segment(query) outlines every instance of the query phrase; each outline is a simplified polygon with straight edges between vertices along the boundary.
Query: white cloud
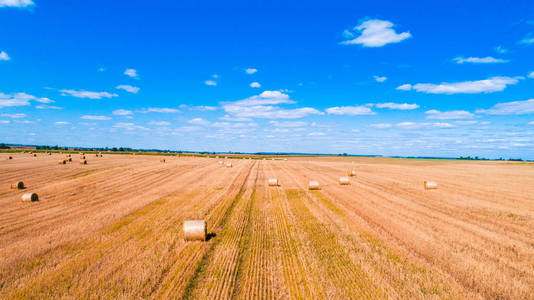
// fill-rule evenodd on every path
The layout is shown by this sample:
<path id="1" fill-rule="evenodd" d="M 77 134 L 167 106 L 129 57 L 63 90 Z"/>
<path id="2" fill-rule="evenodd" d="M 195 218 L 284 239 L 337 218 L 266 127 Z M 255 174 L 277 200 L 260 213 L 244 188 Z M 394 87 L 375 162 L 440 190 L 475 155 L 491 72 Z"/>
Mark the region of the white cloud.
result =
<path id="1" fill-rule="evenodd" d="M 121 89 L 126 91 L 132 93 L 136 94 L 140 89 L 141 88 L 129 85 L 119 85 L 115 88 L 117 89 Z"/>
<path id="2" fill-rule="evenodd" d="M 430 123 L 410 122 L 401 122 L 396 124 L 395 123 L 395 127 L 402 129 L 417 129 L 426 128 L 430 129 L 435 128 L 451 128 L 455 126 L 449 123 L 443 123 L 439 122 L 435 123 Z"/>
<path id="3" fill-rule="evenodd" d="M 493 115 L 513 115 L 530 114 L 534 113 L 534 99 L 530 99 L 523 101 L 519 101 L 500 103 L 495 104 L 492 108 L 488 109 L 480 109 L 476 110 L 476 113 L 486 114 Z"/>
<path id="4" fill-rule="evenodd" d="M 115 109 L 112 113 L 112 114 L 122 116 L 132 115 L 134 113 L 130 110 L 120 109 L 116 110 Z"/>
<path id="5" fill-rule="evenodd" d="M 37 99 L 35 96 L 24 93 L 20 93 L 6 94 L 0 92 L 0 108 L 7 107 L 22 106 L 26 106 L 30 105 L 30 100 L 34 100 Z"/>
<path id="6" fill-rule="evenodd" d="M 466 58 L 462 57 L 457 57 L 453 59 L 457 64 L 472 63 L 477 64 L 481 64 L 502 63 L 508 63 L 509 61 L 510 60 L 499 59 L 489 56 L 487 57 L 470 57 Z"/>
<path id="7" fill-rule="evenodd" d="M 303 127 L 308 126 L 308 124 L 307 122 L 297 121 L 287 121 L 283 122 L 275 121 L 271 121 L 268 123 L 276 127 L 288 127 L 292 128 L 297 127 Z"/>
<path id="8" fill-rule="evenodd" d="M 44 103 L 46 104 L 55 102 L 55 101 L 45 97 L 41 97 L 43 98 L 35 98 L 34 100 L 40 103 Z"/>
<path id="9" fill-rule="evenodd" d="M 455 121 L 454 124 L 457 125 L 473 125 L 478 124 L 478 121 L 472 120 L 468 121 Z"/>
<path id="10" fill-rule="evenodd" d="M 135 78 L 137 79 L 138 77 L 137 71 L 134 69 L 126 69 L 124 73 L 126 75 L 130 77 Z"/>
<path id="11" fill-rule="evenodd" d="M 165 121 L 152 121 L 148 123 L 149 125 L 162 126 L 169 126 L 170 124 L 169 122 Z"/>
<path id="12" fill-rule="evenodd" d="M 219 79 L 219 75 L 217 74 L 213 74 L 212 77 L 213 78 L 217 79 L 218 77 Z"/>
<path id="13" fill-rule="evenodd" d="M 25 118 L 26 116 L 26 114 L 22 113 L 15 113 L 13 114 L 0 114 L 0 117 L 19 118 Z"/>
<path id="14" fill-rule="evenodd" d="M 376 75 L 372 77 L 378 82 L 383 82 L 387 80 L 387 77 L 383 76 L 378 76 Z"/>
<path id="15" fill-rule="evenodd" d="M 527 124 L 529 125 L 534 125 L 534 121 L 532 121 Z"/>
<path id="16" fill-rule="evenodd" d="M 118 95 L 114 93 L 113 94 L 106 92 L 96 92 L 80 90 L 79 91 L 75 90 L 64 89 L 59 91 L 62 93 L 62 96 L 67 96 L 69 95 L 73 97 L 81 98 L 98 99 L 107 98 L 118 97 Z"/>
<path id="17" fill-rule="evenodd" d="M 253 74 L 257 72 L 258 72 L 258 70 L 254 68 L 248 68 L 244 71 L 248 74 Z"/>
<path id="18" fill-rule="evenodd" d="M 98 115 L 85 115 L 81 117 L 81 119 L 92 120 L 111 120 L 111 117 L 104 116 Z"/>
<path id="19" fill-rule="evenodd" d="M 239 122 L 244 121 L 252 121 L 252 119 L 251 118 L 239 117 L 233 117 L 227 114 L 222 117 L 219 118 L 220 120 L 229 121 Z"/>
<path id="20" fill-rule="evenodd" d="M 534 78 L 534 70 L 532 73 L 531 71 L 528 75 L 529 78 Z"/>
<path id="21" fill-rule="evenodd" d="M 148 113 L 152 112 L 159 113 L 179 113 L 180 111 L 180 110 L 172 108 L 149 108 L 141 111 L 143 113 Z"/>
<path id="22" fill-rule="evenodd" d="M 0 7 L 15 7 L 22 8 L 35 5 L 33 4 L 35 3 L 31 0 L 0 0 Z"/>
<path id="23" fill-rule="evenodd" d="M 419 105 L 415 104 L 401 103 L 394 103 L 388 102 L 390 103 L 378 103 L 374 105 L 378 108 L 386 108 L 400 110 L 413 110 L 419 108 Z"/>
<path id="24" fill-rule="evenodd" d="M 206 126 L 210 126 L 211 124 L 210 122 L 201 118 L 195 118 L 188 121 L 189 125 L 190 124 Z"/>
<path id="25" fill-rule="evenodd" d="M 11 59 L 6 52 L 2 51 L 0 53 L 0 60 L 7 61 Z"/>
<path id="26" fill-rule="evenodd" d="M 395 89 L 399 90 L 408 91 L 412 89 L 412 88 L 411 84 L 404 84 L 399 86 Z"/>
<path id="27" fill-rule="evenodd" d="M 35 107 L 35 108 L 40 109 L 54 109 L 59 110 L 64 108 L 62 107 L 47 105 L 38 105 L 36 106 Z"/>
<path id="28" fill-rule="evenodd" d="M 350 44 L 360 44 L 366 47 L 381 47 L 391 43 L 398 43 L 411 37 L 410 32 L 403 32 L 398 35 L 392 27 L 395 25 L 389 21 L 374 19 L 372 20 L 368 20 L 353 28 L 353 30 L 361 33 L 361 35 L 355 38 L 341 42 L 341 44 L 349 45 Z M 355 34 L 347 30 L 343 33 L 346 38 L 351 38 L 355 36 Z"/>
<path id="29" fill-rule="evenodd" d="M 452 94 L 463 93 L 467 94 L 482 93 L 490 93 L 504 90 L 507 86 L 516 84 L 522 78 L 500 77 L 492 77 L 484 80 L 457 82 L 453 83 L 443 82 L 439 84 L 423 83 L 419 83 L 414 85 L 406 84 L 397 87 L 398 90 L 414 90 L 420 92 L 432 94 Z"/>
<path id="30" fill-rule="evenodd" d="M 60 126 L 63 125 L 67 125 L 71 123 L 64 121 L 58 121 L 53 124 L 58 125 Z"/>
<path id="31" fill-rule="evenodd" d="M 261 86 L 261 84 L 257 82 L 252 82 L 250 85 L 250 87 L 255 88 L 260 88 Z"/>
<path id="32" fill-rule="evenodd" d="M 505 48 L 499 45 L 500 46 L 495 47 L 494 49 L 497 53 L 502 54 L 504 54 L 508 52 L 508 49 Z"/>
<path id="33" fill-rule="evenodd" d="M 181 105 L 180 108 L 188 108 L 189 110 L 200 111 L 212 111 L 217 110 L 217 107 L 215 106 L 205 106 L 207 105 L 193 106 Z"/>
<path id="34" fill-rule="evenodd" d="M 392 124 L 386 123 L 379 123 L 375 124 L 370 124 L 369 127 L 380 129 L 391 128 L 392 126 Z"/>
<path id="35" fill-rule="evenodd" d="M 424 113 L 427 114 L 427 119 L 451 120 L 454 119 L 470 119 L 474 118 L 474 114 L 470 113 L 471 112 L 461 110 L 451 111 L 447 111 L 443 112 L 436 110 L 429 110 Z"/>
<path id="36" fill-rule="evenodd" d="M 534 43 L 534 36 L 533 36 L 530 34 L 526 36 L 520 41 L 520 44 L 524 44 L 529 45 Z"/>
<path id="37" fill-rule="evenodd" d="M 216 86 L 217 84 L 217 82 L 213 80 L 207 80 L 203 83 L 205 83 L 205 85 L 212 86 Z"/>
<path id="38" fill-rule="evenodd" d="M 359 115 L 374 115 L 375 113 L 367 106 L 343 106 L 339 107 L 335 106 L 337 107 L 331 107 L 326 109 L 327 114 L 342 115 L 352 115 L 350 116 Z"/>
<path id="39" fill-rule="evenodd" d="M 138 129 L 143 130 L 147 130 L 148 128 L 141 126 L 136 125 L 133 123 L 123 122 L 119 122 L 114 125 L 113 128 L 117 128 L 126 130 L 131 131 Z"/>
<path id="40" fill-rule="evenodd" d="M 309 136 L 325 136 L 326 134 L 322 132 L 312 132 L 307 135 Z"/>
<path id="41" fill-rule="evenodd" d="M 289 95 L 283 93 L 279 91 L 265 91 L 262 93 L 242 100 L 231 102 L 223 102 L 222 106 L 226 113 L 230 114 L 232 117 L 243 118 L 260 118 L 283 119 L 287 119 L 300 118 L 315 114 L 319 115 L 323 113 L 313 108 L 308 107 L 293 109 L 284 109 L 273 105 L 282 104 L 293 104 L 296 102 L 289 99 Z"/>
<path id="42" fill-rule="evenodd" d="M 0 124 L 8 124 L 11 122 L 8 120 L 0 120 Z"/>

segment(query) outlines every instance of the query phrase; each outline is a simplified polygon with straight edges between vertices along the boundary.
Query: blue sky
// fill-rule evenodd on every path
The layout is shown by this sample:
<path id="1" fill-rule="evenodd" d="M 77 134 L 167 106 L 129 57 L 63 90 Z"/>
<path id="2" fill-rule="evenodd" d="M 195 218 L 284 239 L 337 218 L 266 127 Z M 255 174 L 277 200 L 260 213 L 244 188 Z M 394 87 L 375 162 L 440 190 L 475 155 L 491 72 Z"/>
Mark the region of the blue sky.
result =
<path id="1" fill-rule="evenodd" d="M 10 143 L 87 146 L 119 146 L 181 150 L 254 152 L 261 151 L 337 153 L 392 155 L 515 157 L 534 159 L 534 5 L 532 1 L 448 1 L 446 5 L 415 2 L 381 1 L 358 3 L 351 1 L 306 2 L 268 1 L 203 2 L 81 1 L 0 0 L 0 141 Z"/>

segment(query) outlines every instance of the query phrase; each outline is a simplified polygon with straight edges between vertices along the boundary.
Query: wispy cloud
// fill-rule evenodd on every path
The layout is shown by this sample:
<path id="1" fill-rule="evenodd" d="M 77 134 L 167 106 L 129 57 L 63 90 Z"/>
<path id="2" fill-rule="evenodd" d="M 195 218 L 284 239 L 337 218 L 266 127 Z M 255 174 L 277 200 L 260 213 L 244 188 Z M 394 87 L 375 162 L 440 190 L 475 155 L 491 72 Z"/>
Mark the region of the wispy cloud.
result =
<path id="1" fill-rule="evenodd" d="M 40 109 L 52 109 L 59 110 L 64 108 L 62 107 L 48 105 L 39 105 L 35 106 L 35 108 Z"/>
<path id="2" fill-rule="evenodd" d="M 467 111 L 462 110 L 448 111 L 443 112 L 436 110 L 429 110 L 424 113 L 427 114 L 427 119 L 451 120 L 454 119 L 470 119 L 474 118 L 474 114 L 471 113 Z"/>
<path id="3" fill-rule="evenodd" d="M 82 98 L 97 99 L 107 98 L 118 97 L 118 94 L 105 92 L 95 92 L 91 91 L 79 90 L 61 89 L 63 90 L 60 90 L 62 96 L 70 96 L 78 98 Z"/>
<path id="4" fill-rule="evenodd" d="M 24 8 L 29 7 L 35 5 L 35 3 L 31 0 L 0 0 L 0 7 L 11 7 Z"/>
<path id="5" fill-rule="evenodd" d="M 202 118 L 196 118 L 186 121 L 190 124 L 206 126 L 208 126 L 212 124 L 208 121 Z"/>
<path id="6" fill-rule="evenodd" d="M 528 75 L 529 78 L 534 78 L 534 70 L 532 73 L 531 71 Z"/>
<path id="7" fill-rule="evenodd" d="M 250 87 L 255 88 L 260 88 L 261 86 L 261 84 L 257 82 L 252 82 L 250 85 Z"/>
<path id="8" fill-rule="evenodd" d="M 5 94 L 0 92 L 0 108 L 7 107 L 23 106 L 27 106 L 30 105 L 30 100 L 36 101 L 38 99 L 48 99 L 46 98 L 38 98 L 32 95 L 24 93 L 19 93 Z"/>
<path id="9" fill-rule="evenodd" d="M 26 116 L 26 114 L 22 113 L 18 113 L 10 114 L 2 113 L 4 114 L 0 114 L 0 117 L 17 118 L 17 119 L 20 118 L 25 118 Z"/>
<path id="10" fill-rule="evenodd" d="M 124 74 L 128 76 L 133 78 L 138 79 L 139 75 L 138 75 L 136 70 L 134 69 L 126 69 L 124 72 Z"/>
<path id="11" fill-rule="evenodd" d="M 505 48 L 499 45 L 500 46 L 498 46 L 494 48 L 495 52 L 499 53 L 500 54 L 504 54 L 508 52 L 508 49 Z"/>
<path id="12" fill-rule="evenodd" d="M 255 68 L 248 68 L 244 71 L 248 74 L 253 74 L 259 71 Z"/>
<path id="13" fill-rule="evenodd" d="M 517 84 L 520 78 L 504 77 L 492 77 L 484 80 L 457 82 L 451 83 L 447 82 L 443 82 L 439 84 L 423 83 L 419 83 L 414 85 L 408 84 L 404 84 L 398 87 L 397 90 L 413 90 L 424 93 L 435 94 L 452 94 L 463 93 L 467 94 L 482 93 L 490 93 L 504 90 L 507 86 Z"/>
<path id="14" fill-rule="evenodd" d="M 91 120 L 111 120 L 111 117 L 104 116 L 100 115 L 85 115 L 80 117 L 82 118 L 80 119 Z"/>
<path id="15" fill-rule="evenodd" d="M 415 104 L 401 103 L 395 103 L 389 102 L 387 103 L 378 103 L 374 104 L 375 107 L 380 108 L 386 108 L 398 110 L 413 110 L 419 108 L 419 105 Z"/>
<path id="16" fill-rule="evenodd" d="M 226 113 L 238 118 L 260 118 L 283 119 L 287 119 L 300 118 L 315 114 L 319 115 L 323 113 L 313 108 L 308 107 L 293 109 L 284 109 L 273 105 L 286 104 L 293 104 L 296 102 L 289 99 L 289 95 L 283 93 L 279 91 L 265 91 L 262 93 L 242 100 L 231 102 L 223 102 L 222 106 Z"/>
<path id="17" fill-rule="evenodd" d="M 368 20 L 353 28 L 354 33 L 349 30 L 345 30 L 344 37 L 353 39 L 349 39 L 340 43 L 346 45 L 355 44 L 359 44 L 365 47 L 381 47 L 391 43 L 398 43 L 411 37 L 409 32 L 396 33 L 392 28 L 395 25 L 389 21 L 374 19 Z M 351 38 L 355 36 L 358 32 L 360 35 L 355 38 Z"/>
<path id="18" fill-rule="evenodd" d="M 387 80 L 387 77 L 383 76 L 378 76 L 376 75 L 372 77 L 378 82 L 383 82 Z"/>
<path id="19" fill-rule="evenodd" d="M 519 43 L 521 44 L 530 45 L 534 43 L 534 35 L 533 35 L 530 33 L 522 39 Z"/>
<path id="20" fill-rule="evenodd" d="M 115 109 L 112 113 L 112 114 L 122 116 L 132 115 L 134 113 L 130 110 L 120 109 L 116 110 Z"/>
<path id="21" fill-rule="evenodd" d="M 276 127 L 284 127 L 293 128 L 300 127 L 304 127 L 308 126 L 308 122 L 298 121 L 287 121 L 283 122 L 275 121 L 270 121 L 269 124 Z"/>
<path id="22" fill-rule="evenodd" d="M 453 124 L 440 122 L 431 123 L 421 122 L 415 122 L 407 121 L 405 122 L 400 122 L 395 124 L 387 123 L 370 124 L 369 127 L 378 129 L 382 129 L 395 128 L 408 130 L 421 129 L 438 129 L 451 128 L 455 127 Z"/>
<path id="23" fill-rule="evenodd" d="M 69 122 L 65 121 L 58 121 L 54 123 L 54 124 L 59 126 L 71 124 Z"/>
<path id="24" fill-rule="evenodd" d="M 462 57 L 457 57 L 452 60 L 458 64 L 471 63 L 478 64 L 482 64 L 503 63 L 507 63 L 510 61 L 508 60 L 495 58 L 490 56 L 486 56 L 488 57 L 470 57 L 466 58 Z"/>
<path id="25" fill-rule="evenodd" d="M 7 61 L 11 59 L 6 52 L 2 51 L 0 53 L 0 60 L 3 61 Z"/>
<path id="26" fill-rule="evenodd" d="M 374 128 L 380 129 L 391 128 L 392 126 L 392 124 L 388 123 L 376 123 L 374 124 L 370 124 L 369 127 Z"/>
<path id="27" fill-rule="evenodd" d="M 180 111 L 180 110 L 172 108 L 148 108 L 140 111 L 142 113 L 152 113 L 150 112 L 159 113 L 179 113 Z"/>
<path id="28" fill-rule="evenodd" d="M 169 122 L 165 121 L 152 121 L 148 123 L 149 125 L 162 126 L 169 126 L 170 124 Z"/>
<path id="29" fill-rule="evenodd" d="M 216 86 L 217 84 L 217 82 L 213 80 L 207 80 L 203 83 L 206 85 L 211 86 Z"/>
<path id="30" fill-rule="evenodd" d="M 134 94 L 139 93 L 137 92 L 141 89 L 138 87 L 133 86 L 129 85 L 119 85 L 115 88 L 117 89 L 121 89 Z"/>
<path id="31" fill-rule="evenodd" d="M 372 115 L 377 114 L 371 110 L 368 106 L 343 106 L 339 107 L 338 106 L 334 107 L 331 107 L 326 109 L 327 114 L 340 115 L 348 115 L 352 116 L 357 115 Z"/>
<path id="32" fill-rule="evenodd" d="M 496 104 L 492 107 L 488 109 L 480 109 L 476 110 L 476 113 L 494 115 L 515 115 L 530 114 L 534 113 L 534 99 L 531 99 L 523 101 L 518 101 L 499 103 Z"/>
<path id="33" fill-rule="evenodd" d="M 122 129 L 130 131 L 137 130 L 135 129 L 144 130 L 148 130 L 148 128 L 134 124 L 135 123 L 125 122 L 120 122 L 113 125 L 113 128 Z"/>

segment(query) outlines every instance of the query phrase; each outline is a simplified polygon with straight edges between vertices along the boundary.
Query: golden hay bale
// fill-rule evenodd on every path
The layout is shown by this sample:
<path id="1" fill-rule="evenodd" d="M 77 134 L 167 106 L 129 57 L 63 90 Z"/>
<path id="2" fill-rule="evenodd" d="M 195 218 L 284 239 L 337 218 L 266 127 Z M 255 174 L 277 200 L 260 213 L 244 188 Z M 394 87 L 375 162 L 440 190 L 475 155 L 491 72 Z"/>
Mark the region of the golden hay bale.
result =
<path id="1" fill-rule="evenodd" d="M 218 165 L 219 164 L 221 165 L 225 163 L 222 161 L 218 161 Z"/>
<path id="2" fill-rule="evenodd" d="M 356 172 L 353 168 L 352 170 L 348 171 L 348 176 L 356 176 Z"/>
<path id="3" fill-rule="evenodd" d="M 160 162 L 165 163 L 165 159 L 161 158 L 163 159 L 160 159 Z"/>
<path id="4" fill-rule="evenodd" d="M 57 164 L 66 164 L 66 160 L 61 160 L 57 162 L 59 163 Z"/>
<path id="5" fill-rule="evenodd" d="M 424 181 L 424 189 L 437 189 L 437 183 L 433 181 Z"/>
<path id="6" fill-rule="evenodd" d="M 83 159 L 82 160 L 81 159 L 79 163 L 82 165 L 86 165 L 87 164 L 87 160 Z"/>
<path id="7" fill-rule="evenodd" d="M 11 189 L 24 189 L 24 183 L 22 181 L 18 181 L 18 182 L 11 184 Z"/>
<path id="8" fill-rule="evenodd" d="M 32 201 L 30 202 L 38 201 L 38 195 L 35 193 L 26 193 L 22 195 L 22 201 Z"/>
<path id="9" fill-rule="evenodd" d="M 309 185 L 308 186 L 309 190 L 319 190 L 319 183 L 316 181 L 309 181 Z"/>
<path id="10" fill-rule="evenodd" d="M 186 220 L 183 225 L 184 237 L 185 241 L 193 241 L 195 240 L 206 241 L 207 237 L 207 224 L 205 220 Z"/>
<path id="11" fill-rule="evenodd" d="M 279 186 L 279 182 L 277 178 L 271 178 L 269 179 L 268 180 L 268 185 L 271 186 Z"/>
<path id="12" fill-rule="evenodd" d="M 339 184 L 342 185 L 348 185 L 350 184 L 349 179 L 349 177 L 340 177 L 339 180 Z"/>
<path id="13" fill-rule="evenodd" d="M 232 163 L 228 162 L 226 165 L 227 168 L 231 168 L 232 167 Z"/>
<path id="14" fill-rule="evenodd" d="M 37 154 L 33 154 L 33 157 L 37 157 Z"/>
<path id="15" fill-rule="evenodd" d="M 99 154 L 95 154 L 95 157 L 99 157 Z"/>

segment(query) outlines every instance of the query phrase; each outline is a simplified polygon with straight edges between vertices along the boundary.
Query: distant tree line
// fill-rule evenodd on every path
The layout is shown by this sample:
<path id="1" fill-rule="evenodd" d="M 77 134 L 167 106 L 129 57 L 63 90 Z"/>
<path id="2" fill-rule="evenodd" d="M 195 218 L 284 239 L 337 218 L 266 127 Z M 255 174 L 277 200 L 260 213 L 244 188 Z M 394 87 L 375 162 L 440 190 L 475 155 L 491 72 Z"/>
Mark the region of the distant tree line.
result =
<path id="1" fill-rule="evenodd" d="M 522 161 L 524 160 L 520 158 L 516 159 L 512 158 L 505 159 L 501 157 L 502 158 L 496 159 L 490 159 L 476 156 L 472 157 L 471 156 L 467 156 L 465 157 L 460 157 L 456 159 L 461 160 L 492 160 L 509 161 Z"/>

